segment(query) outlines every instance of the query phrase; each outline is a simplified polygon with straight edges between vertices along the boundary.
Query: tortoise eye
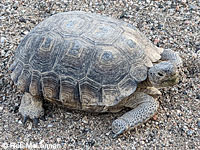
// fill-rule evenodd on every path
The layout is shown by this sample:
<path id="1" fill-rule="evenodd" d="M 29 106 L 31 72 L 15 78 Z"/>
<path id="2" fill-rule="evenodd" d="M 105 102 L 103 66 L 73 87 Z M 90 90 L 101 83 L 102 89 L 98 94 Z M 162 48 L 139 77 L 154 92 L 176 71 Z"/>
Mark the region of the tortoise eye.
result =
<path id="1" fill-rule="evenodd" d="M 158 71 L 158 75 L 162 77 L 164 76 L 164 74 L 159 72 Z"/>

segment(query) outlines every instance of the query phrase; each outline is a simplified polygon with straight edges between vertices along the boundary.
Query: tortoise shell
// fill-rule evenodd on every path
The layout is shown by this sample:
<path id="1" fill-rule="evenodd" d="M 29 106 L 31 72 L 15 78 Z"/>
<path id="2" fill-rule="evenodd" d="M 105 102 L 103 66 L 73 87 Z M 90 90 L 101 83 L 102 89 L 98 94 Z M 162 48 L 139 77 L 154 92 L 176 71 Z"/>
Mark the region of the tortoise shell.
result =
<path id="1" fill-rule="evenodd" d="M 91 111 L 106 111 L 109 106 L 113 106 L 117 104 L 125 98 L 134 93 L 138 84 L 147 78 L 148 67 L 152 66 L 152 62 L 158 61 L 163 50 L 151 44 L 149 40 L 133 26 L 129 24 L 112 18 L 90 13 L 79 11 L 74 11 L 56 14 L 50 17 L 39 24 L 22 40 L 15 53 L 15 59 L 11 68 L 12 73 L 11 76 L 21 91 L 30 93 L 34 96 L 42 96 L 46 99 L 59 102 L 68 107 L 74 109 L 81 109 Z"/>

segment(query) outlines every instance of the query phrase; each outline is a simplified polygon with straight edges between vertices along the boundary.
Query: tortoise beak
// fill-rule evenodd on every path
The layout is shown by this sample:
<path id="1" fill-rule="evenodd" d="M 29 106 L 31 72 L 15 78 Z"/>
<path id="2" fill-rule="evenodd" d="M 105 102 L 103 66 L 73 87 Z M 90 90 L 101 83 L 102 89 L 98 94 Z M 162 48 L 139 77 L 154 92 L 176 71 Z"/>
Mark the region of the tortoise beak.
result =
<path id="1" fill-rule="evenodd" d="M 170 79 L 164 80 L 163 79 L 162 83 L 161 87 L 165 87 L 172 86 L 176 84 L 178 84 L 179 80 L 179 75 L 177 71 L 175 74 L 170 77 L 168 78 Z"/>

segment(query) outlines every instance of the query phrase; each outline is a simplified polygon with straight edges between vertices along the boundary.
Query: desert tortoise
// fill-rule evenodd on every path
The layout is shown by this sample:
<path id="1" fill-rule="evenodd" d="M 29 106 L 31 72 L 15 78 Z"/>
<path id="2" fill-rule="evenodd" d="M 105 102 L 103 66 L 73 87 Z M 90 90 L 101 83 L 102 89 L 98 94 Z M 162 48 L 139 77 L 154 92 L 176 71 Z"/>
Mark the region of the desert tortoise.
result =
<path id="1" fill-rule="evenodd" d="M 178 54 L 170 50 L 164 50 L 155 46 L 141 33 L 132 25 L 112 18 L 90 13 L 78 11 L 59 13 L 50 17 L 39 24 L 28 34 L 24 38 L 16 50 L 14 61 L 10 68 L 12 72 L 11 77 L 13 81 L 17 84 L 19 90 L 24 92 L 19 110 L 26 122 L 27 118 L 31 118 L 37 124 L 38 118 L 42 116 L 44 111 L 42 104 L 43 99 L 49 100 L 64 105 L 68 108 L 94 112 L 117 112 L 126 107 L 132 108 L 132 110 L 126 113 L 112 123 L 112 128 L 115 137 L 124 131 L 135 127 L 150 118 L 156 113 L 159 104 L 156 100 L 156 96 L 160 94 L 156 87 L 172 86 L 178 82 L 178 71 L 177 66 L 181 66 L 182 62 Z"/>

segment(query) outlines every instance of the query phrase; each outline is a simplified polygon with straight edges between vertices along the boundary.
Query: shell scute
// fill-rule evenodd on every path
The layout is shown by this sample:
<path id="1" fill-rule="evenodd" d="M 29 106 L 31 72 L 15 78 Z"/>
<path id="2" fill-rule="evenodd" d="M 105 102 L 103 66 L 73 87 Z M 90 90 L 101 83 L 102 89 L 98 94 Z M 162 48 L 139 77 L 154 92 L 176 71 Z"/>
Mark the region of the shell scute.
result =
<path id="1" fill-rule="evenodd" d="M 116 84 L 121 80 L 128 74 L 130 66 L 126 59 L 121 53 L 120 51 L 113 47 L 108 47 L 104 46 L 103 48 L 102 46 L 100 51 L 99 49 L 95 58 L 92 63 L 90 70 L 89 70 L 87 75 L 88 77 L 89 78 L 96 81 L 97 82 L 103 84 L 101 85 Z"/>
<path id="2" fill-rule="evenodd" d="M 65 76 L 70 76 L 76 79 L 80 79 L 79 80 L 85 77 L 90 66 L 91 61 L 94 56 L 96 52 L 94 51 L 96 51 L 94 47 L 88 43 L 87 44 L 84 40 L 76 39 L 69 39 L 64 41 L 66 46 L 64 46 L 60 49 L 62 49 L 62 53 L 61 54 L 60 59 L 56 64 L 54 68 L 54 71 L 60 75 Z"/>
<path id="3" fill-rule="evenodd" d="M 59 100 L 60 84 L 59 76 L 55 73 L 53 72 L 49 72 L 44 74 L 43 73 L 41 81 L 42 83 L 42 89 L 44 98 L 48 99 L 49 100 Z"/>

